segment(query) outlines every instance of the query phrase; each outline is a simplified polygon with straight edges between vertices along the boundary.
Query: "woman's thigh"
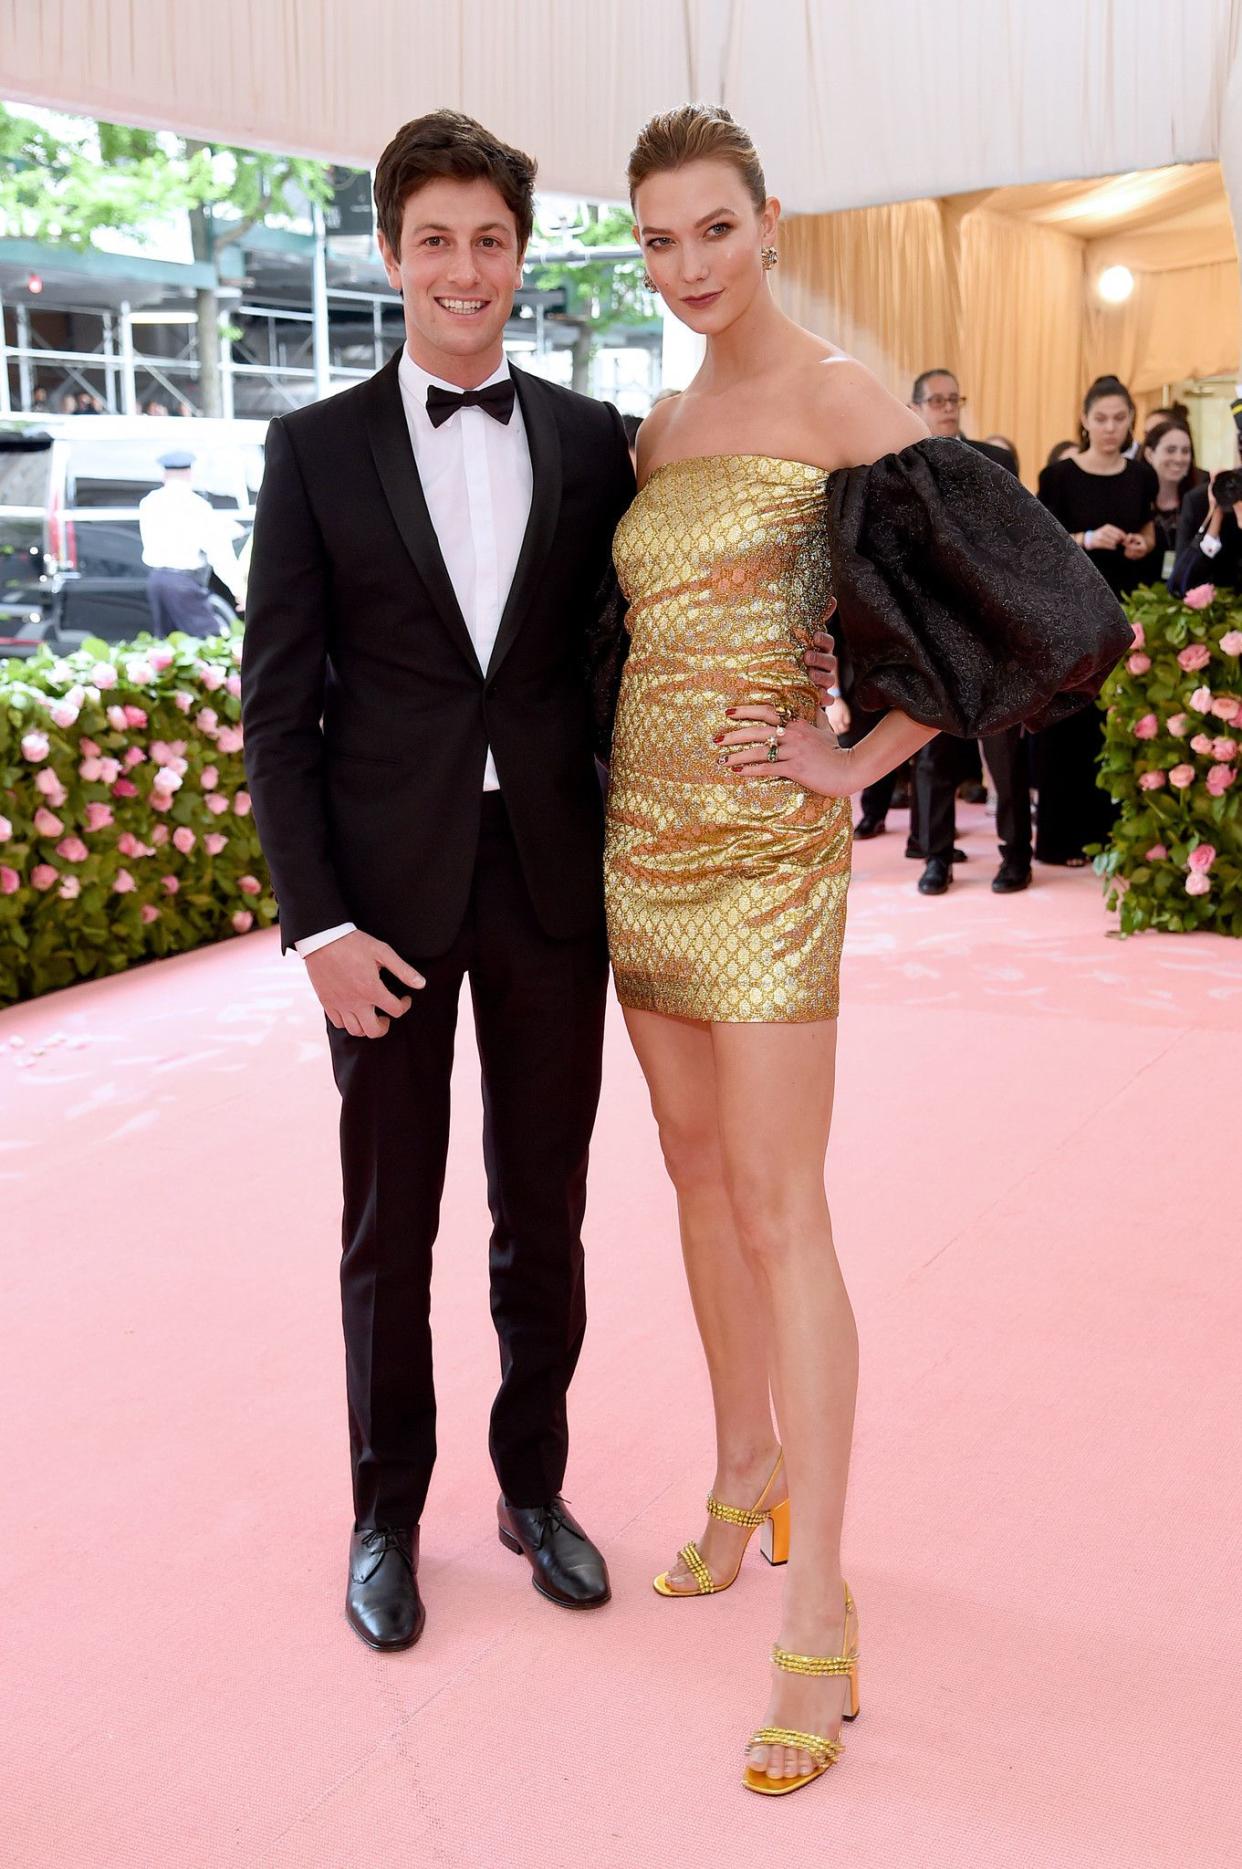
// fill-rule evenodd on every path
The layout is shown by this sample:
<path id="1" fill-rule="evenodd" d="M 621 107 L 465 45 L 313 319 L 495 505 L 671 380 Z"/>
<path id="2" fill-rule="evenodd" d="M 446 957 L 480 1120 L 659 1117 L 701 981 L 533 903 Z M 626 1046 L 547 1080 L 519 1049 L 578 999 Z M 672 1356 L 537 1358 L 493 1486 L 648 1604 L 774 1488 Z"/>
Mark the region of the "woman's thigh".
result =
<path id="1" fill-rule="evenodd" d="M 716 1024 L 711 1029 L 715 1068 L 716 1107 L 725 1177 L 740 1225 L 749 1234 L 756 1225 L 780 1228 L 796 1214 L 801 1218 L 824 1204 L 824 1167 L 834 1100 L 837 1023 L 833 1020 L 801 1023 Z"/>
<path id="2" fill-rule="evenodd" d="M 627 1028 L 646 1081 L 666 1161 L 675 1181 L 688 1174 L 721 1173 L 719 1130 L 716 1109 L 716 1069 L 711 1027 L 704 1022 L 685 1020 L 647 1011 L 623 1009 Z"/>

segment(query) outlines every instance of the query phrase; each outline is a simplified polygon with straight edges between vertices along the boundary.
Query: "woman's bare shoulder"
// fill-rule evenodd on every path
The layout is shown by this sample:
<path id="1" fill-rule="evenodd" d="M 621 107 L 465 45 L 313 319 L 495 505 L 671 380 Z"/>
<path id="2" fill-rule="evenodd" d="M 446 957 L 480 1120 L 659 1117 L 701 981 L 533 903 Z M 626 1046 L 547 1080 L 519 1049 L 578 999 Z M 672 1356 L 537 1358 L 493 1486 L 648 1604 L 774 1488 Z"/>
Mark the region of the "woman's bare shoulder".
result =
<path id="1" fill-rule="evenodd" d="M 799 372 L 798 390 L 808 442 L 815 447 L 813 458 L 830 471 L 874 462 L 886 454 L 927 438 L 928 430 L 919 416 L 889 392 L 860 361 L 835 347 L 826 347 L 826 353 Z"/>
<path id="2" fill-rule="evenodd" d="M 654 405 L 639 427 L 636 446 L 638 486 L 642 486 L 650 473 L 657 456 L 667 451 L 665 444 L 667 427 L 679 400 L 678 396 L 668 396 Z"/>

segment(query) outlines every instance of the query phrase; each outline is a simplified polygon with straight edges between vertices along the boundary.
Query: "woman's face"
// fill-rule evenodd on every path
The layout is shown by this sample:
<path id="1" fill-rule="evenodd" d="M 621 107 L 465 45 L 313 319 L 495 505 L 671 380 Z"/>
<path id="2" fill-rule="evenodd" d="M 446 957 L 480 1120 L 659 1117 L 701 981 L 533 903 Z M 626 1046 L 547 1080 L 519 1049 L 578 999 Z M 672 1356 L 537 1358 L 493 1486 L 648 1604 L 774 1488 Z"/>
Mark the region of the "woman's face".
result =
<path id="1" fill-rule="evenodd" d="M 1119 453 L 1125 442 L 1132 420 L 1130 408 L 1125 398 L 1115 395 L 1106 395 L 1095 401 L 1084 417 L 1089 443 L 1097 452 L 1104 454 Z"/>
<path id="2" fill-rule="evenodd" d="M 771 241 L 779 216 L 779 202 L 770 199 L 758 213 L 733 163 L 707 158 L 646 178 L 635 195 L 635 231 L 650 277 L 669 310 L 692 329 L 709 336 L 723 331 L 750 306 L 765 280 L 760 249 Z"/>
<path id="3" fill-rule="evenodd" d="M 1190 435 L 1180 430 L 1174 430 L 1166 434 L 1155 447 L 1146 450 L 1146 457 L 1162 481 L 1178 483 L 1191 469 L 1192 447 Z"/>

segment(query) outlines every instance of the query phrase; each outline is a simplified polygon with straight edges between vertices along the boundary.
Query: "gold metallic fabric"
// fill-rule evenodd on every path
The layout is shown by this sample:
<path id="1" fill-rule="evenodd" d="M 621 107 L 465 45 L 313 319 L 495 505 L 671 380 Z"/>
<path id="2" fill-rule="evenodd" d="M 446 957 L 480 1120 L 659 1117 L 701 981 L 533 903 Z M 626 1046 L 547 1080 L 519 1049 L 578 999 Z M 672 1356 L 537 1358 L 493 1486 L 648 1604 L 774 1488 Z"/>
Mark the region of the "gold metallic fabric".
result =
<path id="1" fill-rule="evenodd" d="M 817 700 L 804 655 L 830 611 L 832 592 L 824 523 L 825 473 L 814 466 L 765 456 L 729 455 L 674 460 L 652 474 L 618 527 L 614 548 L 617 575 L 629 604 L 630 651 L 622 680 L 612 749 L 605 868 L 610 945 L 619 999 L 628 1007 L 714 1022 L 803 1022 L 835 1018 L 851 851 L 851 801 L 822 797 L 778 776 L 740 780 L 721 765 L 714 736 L 730 729 L 726 709 L 765 703 L 814 720 Z"/>

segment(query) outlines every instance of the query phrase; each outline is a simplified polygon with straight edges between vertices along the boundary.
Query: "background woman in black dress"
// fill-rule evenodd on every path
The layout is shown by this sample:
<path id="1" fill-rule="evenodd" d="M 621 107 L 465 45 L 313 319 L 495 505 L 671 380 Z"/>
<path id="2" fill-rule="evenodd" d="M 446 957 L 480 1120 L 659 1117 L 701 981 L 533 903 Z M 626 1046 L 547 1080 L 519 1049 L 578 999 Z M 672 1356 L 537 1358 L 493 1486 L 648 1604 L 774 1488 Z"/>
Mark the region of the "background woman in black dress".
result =
<path id="1" fill-rule="evenodd" d="M 1159 482 L 1151 465 L 1127 458 L 1136 409 L 1126 387 L 1115 377 L 1100 377 L 1091 386 L 1084 399 L 1080 449 L 1044 469 L 1039 477 L 1039 498 L 1081 546 L 1117 596 L 1122 598 L 1142 581 L 1143 562 L 1156 547 L 1151 513 Z M 1102 743 L 1103 717 L 1091 706 L 1035 736 L 1035 768 L 1039 797 L 1035 858 L 1041 862 L 1077 866 L 1085 862 L 1084 845 L 1106 840 L 1115 812 L 1105 792 L 1096 787 L 1097 762 Z"/>
<path id="2" fill-rule="evenodd" d="M 1140 457 L 1152 467 L 1158 482 L 1151 513 L 1155 536 L 1155 545 L 1152 555 L 1140 564 L 1140 583 L 1165 582 L 1172 572 L 1180 517 L 1185 496 L 1201 480 L 1194 461 L 1193 439 L 1187 423 L 1180 417 L 1169 417 L 1150 428 L 1140 451 Z"/>

